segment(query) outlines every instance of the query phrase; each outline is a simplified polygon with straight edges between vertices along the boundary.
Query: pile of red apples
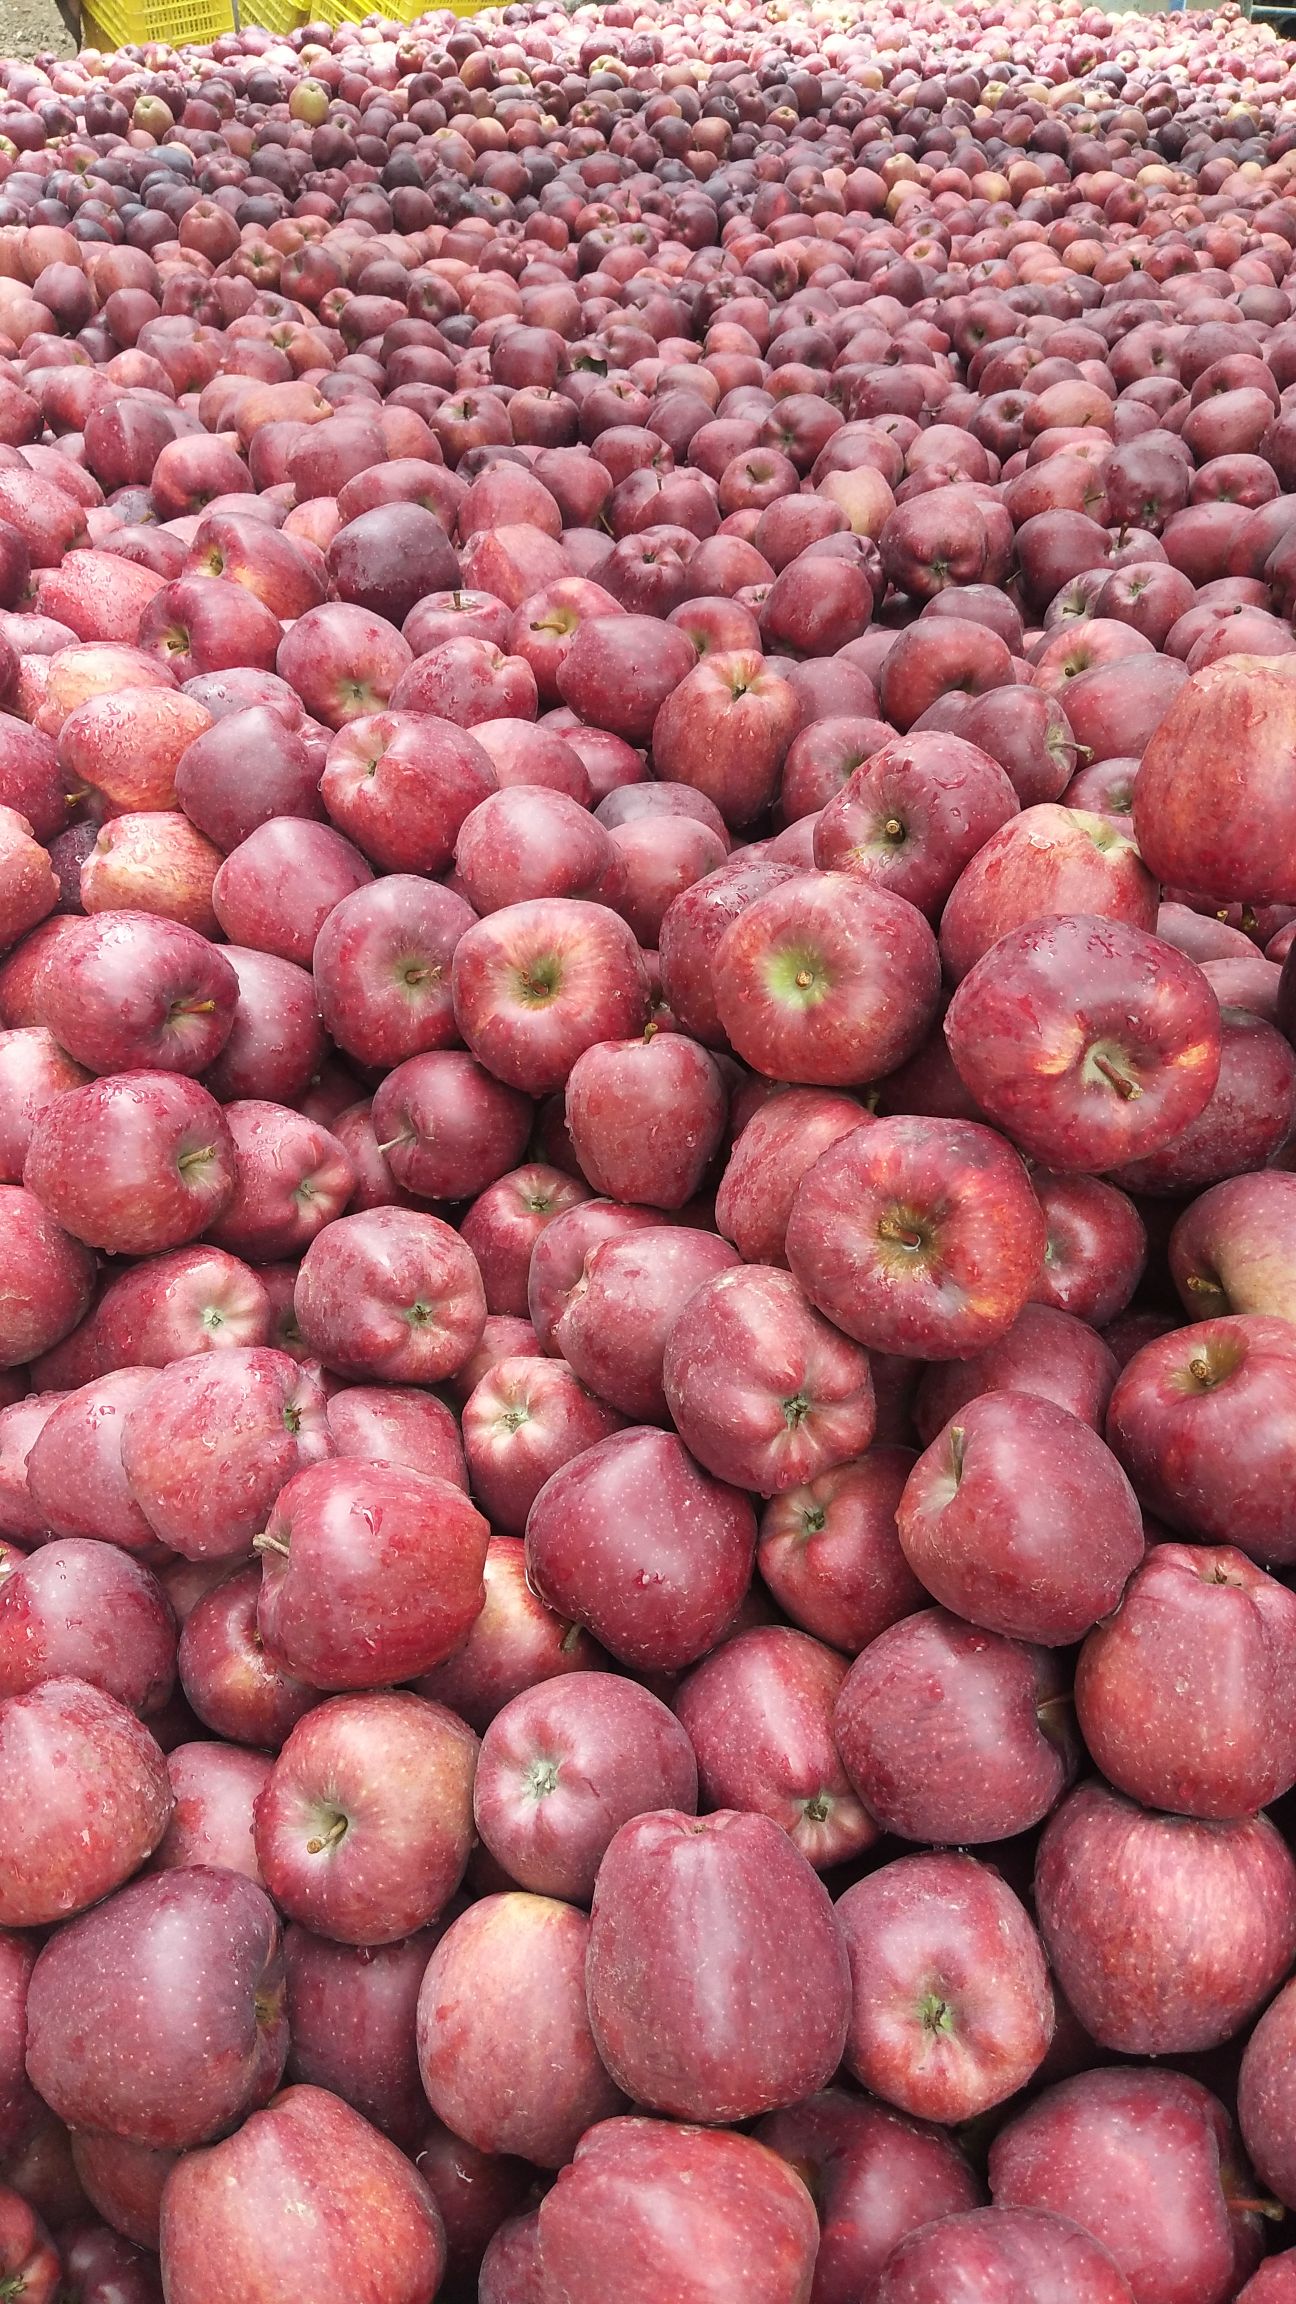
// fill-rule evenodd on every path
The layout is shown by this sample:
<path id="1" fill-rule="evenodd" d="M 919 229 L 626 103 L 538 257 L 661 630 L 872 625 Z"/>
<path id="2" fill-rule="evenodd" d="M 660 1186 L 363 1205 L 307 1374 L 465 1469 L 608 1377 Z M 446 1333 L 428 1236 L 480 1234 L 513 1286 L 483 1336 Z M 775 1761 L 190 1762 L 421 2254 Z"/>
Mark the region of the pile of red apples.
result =
<path id="1" fill-rule="evenodd" d="M 1232 12 L 1139 19 L 1052 0 L 542 5 L 0 65 L 0 2301 L 28 2304 L 1296 2304 L 1296 51 Z"/>

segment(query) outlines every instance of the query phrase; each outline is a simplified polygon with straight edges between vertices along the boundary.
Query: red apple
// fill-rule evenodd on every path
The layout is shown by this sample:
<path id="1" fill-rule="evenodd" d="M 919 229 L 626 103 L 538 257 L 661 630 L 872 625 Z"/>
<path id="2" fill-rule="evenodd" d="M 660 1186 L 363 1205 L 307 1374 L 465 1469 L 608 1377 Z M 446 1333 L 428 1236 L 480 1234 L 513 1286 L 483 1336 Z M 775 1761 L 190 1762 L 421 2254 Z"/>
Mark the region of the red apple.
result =
<path id="1" fill-rule="evenodd" d="M 267 2110 L 254 2114 L 233 2137 L 183 2159 L 168 2182 L 162 2205 L 161 2250 L 164 2283 L 173 2304 L 207 2304 L 213 2264 L 220 2264 L 222 2283 L 254 2284 L 265 2304 L 321 2304 L 339 2293 L 368 2291 L 375 2304 L 431 2304 L 446 2260 L 441 2221 L 428 2187 L 401 2152 L 351 2108 L 322 2089 L 300 2086 L 289 2089 Z M 316 2237 L 303 2248 L 304 2221 Z M 307 2217 L 292 2212 L 293 2201 L 304 2205 Z"/>
<path id="2" fill-rule="evenodd" d="M 678 2119 L 713 2122 L 746 2118 L 796 2102 L 827 2082 L 841 2058 L 850 2006 L 846 1949 L 826 1889 L 780 1827 L 765 1816 L 728 1810 L 700 1819 L 665 1810 L 623 1824 L 603 1858 L 594 1892 L 587 1970 L 590 2019 L 596 2045 L 613 2078 L 635 2102 Z"/>
<path id="3" fill-rule="evenodd" d="M 852 1132 L 823 1155 L 798 1186 L 787 1228 L 787 1261 L 813 1303 L 848 1334 L 872 1349 L 925 1358 L 960 1358 L 987 1347 L 1010 1329 L 1031 1292 L 1043 1256 L 1044 1220 L 1017 1156 L 992 1131 L 969 1121 L 892 1118 Z"/>
<path id="4" fill-rule="evenodd" d="M 932 1852 L 887 1863 L 847 1890 L 836 1907 L 852 1968 L 852 2008 L 845 2053 L 846 2068 L 873 2095 L 915 2117 L 951 2124 L 972 2119 L 1024 2087 L 1044 2060 L 1054 2031 L 1054 2000 L 1042 1944 L 1022 1904 L 996 1871 L 964 1854 Z"/>
<path id="5" fill-rule="evenodd" d="M 942 1610 L 932 1609 L 905 1617 L 878 1636 L 854 1662 L 838 1698 L 833 1729 L 847 1773 L 864 1803 L 883 1828 L 907 1839 L 939 1843 L 982 1843 L 1008 1838 L 1042 1820 L 1064 1790 L 1079 1757 L 1067 1721 L 1063 1677 L 1051 1653 L 968 1626 Z"/>
<path id="6" fill-rule="evenodd" d="M 472 1840 L 471 1789 L 478 1742 L 469 1729 L 441 1706 L 403 1691 L 340 1696 L 308 1713 L 289 1734 L 255 1810 L 256 1851 L 270 1892 L 286 1916 L 344 1943 L 377 1945 L 397 1941 L 439 1916 L 460 1882 Z"/>
<path id="7" fill-rule="evenodd" d="M 551 1475 L 531 1507 L 526 1535 L 528 1577 L 539 1597 L 562 1617 L 582 1623 L 618 1661 L 642 1670 L 677 1670 L 695 1661 L 721 1638 L 736 1616 L 748 1586 L 755 1549 L 755 1516 L 747 1497 L 703 1474 L 675 1436 L 640 1426 L 601 1441 Z"/>

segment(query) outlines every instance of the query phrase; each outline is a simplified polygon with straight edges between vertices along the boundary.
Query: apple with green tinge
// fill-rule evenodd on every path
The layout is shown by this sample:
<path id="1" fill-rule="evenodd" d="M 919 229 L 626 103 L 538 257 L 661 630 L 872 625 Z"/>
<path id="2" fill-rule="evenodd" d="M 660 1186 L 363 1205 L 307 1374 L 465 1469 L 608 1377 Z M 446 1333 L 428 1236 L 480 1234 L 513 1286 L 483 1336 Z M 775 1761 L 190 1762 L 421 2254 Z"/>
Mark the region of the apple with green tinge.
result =
<path id="1" fill-rule="evenodd" d="M 1044 1217 L 1020 1159 L 994 1130 L 969 1121 L 894 1117 L 854 1131 L 827 1151 L 802 1179 L 793 1201 L 785 1239 L 789 1266 L 818 1310 L 869 1349 L 924 1359 L 961 1359 L 986 1348 L 1008 1332 L 1031 1294 L 1041 1266 L 1046 1238 Z"/>

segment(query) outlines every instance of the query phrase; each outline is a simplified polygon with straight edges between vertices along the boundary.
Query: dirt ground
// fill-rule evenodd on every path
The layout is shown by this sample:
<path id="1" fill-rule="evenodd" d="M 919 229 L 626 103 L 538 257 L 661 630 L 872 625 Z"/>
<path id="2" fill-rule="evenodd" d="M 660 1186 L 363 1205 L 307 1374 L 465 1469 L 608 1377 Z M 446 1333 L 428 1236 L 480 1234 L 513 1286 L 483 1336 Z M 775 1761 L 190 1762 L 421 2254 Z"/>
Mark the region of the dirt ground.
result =
<path id="1" fill-rule="evenodd" d="M 70 56 L 78 44 L 71 26 L 76 20 L 74 0 L 70 0 L 66 18 L 54 0 L 0 0 L 0 56 L 28 58 L 47 51 Z"/>

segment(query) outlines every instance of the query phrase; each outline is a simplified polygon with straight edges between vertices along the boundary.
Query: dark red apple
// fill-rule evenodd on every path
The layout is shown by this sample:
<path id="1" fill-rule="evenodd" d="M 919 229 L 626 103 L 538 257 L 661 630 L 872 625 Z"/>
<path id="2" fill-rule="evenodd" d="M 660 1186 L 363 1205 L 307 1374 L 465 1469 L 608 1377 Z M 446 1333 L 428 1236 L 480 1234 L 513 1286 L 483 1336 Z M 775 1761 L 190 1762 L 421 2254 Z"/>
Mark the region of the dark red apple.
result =
<path id="1" fill-rule="evenodd" d="M 445 2264 L 442 2223 L 428 2186 L 400 2151 L 350 2107 L 322 2089 L 300 2086 L 285 2091 L 269 2109 L 254 2114 L 233 2137 L 181 2160 L 163 2195 L 161 2238 L 163 2278 L 171 2304 L 209 2304 L 213 2264 L 226 2293 L 237 2283 L 252 2284 L 265 2304 L 327 2304 L 340 2294 L 368 2292 L 374 2304 L 431 2304 Z"/>
<path id="2" fill-rule="evenodd" d="M 594 1892 L 587 1972 L 590 2017 L 596 2044 L 613 2078 L 634 2101 L 678 2119 L 721 2123 L 792 2104 L 825 2084 L 838 2066 L 846 2034 L 850 1984 L 846 1951 L 827 1891 L 780 1827 L 767 1817 L 725 1810 L 699 1819 L 664 1810 L 623 1824 L 604 1857 Z"/>
<path id="3" fill-rule="evenodd" d="M 1052 1653 L 973 1628 L 939 1609 L 908 1615 L 878 1636 L 855 1661 L 841 1689 L 834 1718 L 834 1734 L 848 1774 L 865 1805 L 883 1828 L 905 1839 L 936 1843 L 979 1843 L 1009 1838 L 1042 1820 L 1061 1795 L 1077 1766 L 1078 1750 L 1069 1722 L 1065 1679 Z"/>
<path id="4" fill-rule="evenodd" d="M 1047 2054 L 1056 2017 L 1044 1949 L 1023 1905 L 996 1871 L 965 1854 L 932 1852 L 888 1862 L 848 1889 L 835 1906 L 852 1967 L 852 2010 L 845 2052 L 847 2069 L 872 2095 L 917 2118 L 953 2125 L 973 2118 L 1025 2087 Z"/>
<path id="5" fill-rule="evenodd" d="M 1211 1822 L 1151 1814 L 1098 1782 L 1072 1791 L 1044 1831 L 1037 1852 L 1034 1886 L 1040 1928 L 1061 1990 L 1090 2037 L 1109 2049 L 1140 2056 L 1167 2055 L 1214 2047 L 1241 2031 L 1287 1973 L 1296 1954 L 1296 1863 L 1274 1826 L 1264 1817 Z"/>

